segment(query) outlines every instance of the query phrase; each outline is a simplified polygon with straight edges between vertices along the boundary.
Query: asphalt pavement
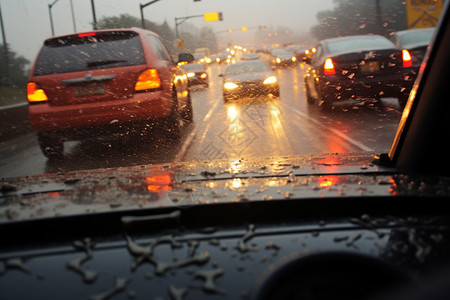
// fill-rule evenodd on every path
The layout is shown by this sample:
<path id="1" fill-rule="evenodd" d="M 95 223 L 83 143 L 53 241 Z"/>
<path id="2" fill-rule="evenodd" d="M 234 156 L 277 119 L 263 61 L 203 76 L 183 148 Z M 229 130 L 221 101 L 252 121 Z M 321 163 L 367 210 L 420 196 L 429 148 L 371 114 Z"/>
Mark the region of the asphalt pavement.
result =
<path id="1" fill-rule="evenodd" d="M 401 112 L 396 99 L 383 99 L 379 103 L 354 101 L 341 104 L 329 112 L 324 112 L 318 107 L 312 107 L 307 104 L 304 88 L 303 78 L 305 64 L 290 68 L 274 70 L 280 85 L 280 98 L 265 96 L 246 98 L 223 102 L 221 79 L 218 75 L 224 71 L 225 65 L 212 64 L 207 68 L 210 80 L 209 88 L 200 87 L 192 89 L 191 94 L 193 103 L 194 121 L 191 125 L 184 124 L 181 139 L 173 141 L 163 134 L 153 133 L 139 139 L 125 139 L 118 137 L 108 137 L 80 142 L 66 142 L 64 158 L 56 161 L 51 161 L 42 155 L 34 132 L 28 130 L 7 139 L 0 139 L 0 177 L 10 177 L 46 173 L 65 172 L 74 170 L 129 166 L 129 165 L 164 164 L 174 161 L 185 161 L 244 160 L 247 158 L 264 157 L 270 165 L 270 158 L 276 156 L 304 155 L 320 153 L 342 153 L 367 151 L 384 152 L 388 151 L 395 135 Z"/>

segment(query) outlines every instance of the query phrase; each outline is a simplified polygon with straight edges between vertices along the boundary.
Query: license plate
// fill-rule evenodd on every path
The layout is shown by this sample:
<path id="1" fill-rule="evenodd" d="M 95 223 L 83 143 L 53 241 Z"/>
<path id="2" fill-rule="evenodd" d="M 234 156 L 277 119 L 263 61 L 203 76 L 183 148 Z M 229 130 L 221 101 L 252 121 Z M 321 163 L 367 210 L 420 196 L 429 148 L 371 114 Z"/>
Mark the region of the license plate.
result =
<path id="1" fill-rule="evenodd" d="M 379 63 L 376 61 L 371 61 L 367 62 L 366 60 L 365 64 L 361 65 L 360 67 L 362 72 L 365 73 L 371 73 L 379 71 Z"/>
<path id="2" fill-rule="evenodd" d="M 105 93 L 104 85 L 101 83 L 95 83 L 97 84 L 92 84 L 84 86 L 80 86 L 74 87 L 74 93 L 75 97 L 79 97 L 95 95 L 101 95 Z"/>

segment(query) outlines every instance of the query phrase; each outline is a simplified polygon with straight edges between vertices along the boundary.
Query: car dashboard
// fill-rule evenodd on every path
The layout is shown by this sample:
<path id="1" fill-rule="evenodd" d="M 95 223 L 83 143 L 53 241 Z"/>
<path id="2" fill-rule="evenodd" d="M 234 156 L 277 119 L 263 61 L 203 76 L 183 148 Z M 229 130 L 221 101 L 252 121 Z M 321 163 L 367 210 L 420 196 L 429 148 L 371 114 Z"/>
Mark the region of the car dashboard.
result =
<path id="1" fill-rule="evenodd" d="M 52 299 L 351 299 L 383 299 L 397 290 L 410 292 L 425 286 L 442 272 L 447 272 L 450 255 L 449 229 L 450 219 L 444 201 L 448 196 L 448 178 L 436 176 L 418 176 L 379 166 L 371 162 L 372 155 L 353 155 L 311 156 L 306 162 L 283 157 L 268 166 L 261 162 L 246 161 L 246 166 L 237 172 L 224 168 L 208 168 L 204 165 L 162 166 L 142 166 L 110 172 L 75 172 L 56 177 L 50 175 L 2 180 L 2 248 L 0 255 L 0 288 L 3 299 L 47 298 Z M 150 173 L 155 179 L 162 174 L 172 174 L 173 182 L 155 191 L 155 180 L 149 182 Z M 127 195 L 118 191 L 123 177 L 129 180 Z M 28 214 L 18 215 L 14 205 L 30 210 Z M 67 213 L 66 207 L 76 208 L 84 214 Z"/>

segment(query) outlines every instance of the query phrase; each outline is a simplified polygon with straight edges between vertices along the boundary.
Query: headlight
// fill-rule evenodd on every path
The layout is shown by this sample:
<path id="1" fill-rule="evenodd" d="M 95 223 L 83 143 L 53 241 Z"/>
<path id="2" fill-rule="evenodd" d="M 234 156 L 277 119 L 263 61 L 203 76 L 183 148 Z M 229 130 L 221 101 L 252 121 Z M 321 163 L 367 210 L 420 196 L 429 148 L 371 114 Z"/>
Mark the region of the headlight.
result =
<path id="1" fill-rule="evenodd" d="M 195 75 L 195 73 L 189 72 L 191 73 L 187 73 L 187 77 L 194 77 Z"/>
<path id="2" fill-rule="evenodd" d="M 277 82 L 277 78 L 275 76 L 271 76 L 269 77 L 266 79 L 265 79 L 263 83 L 266 84 L 272 84 Z"/>
<path id="3" fill-rule="evenodd" d="M 294 55 L 292 58 L 293 63 L 294 62 L 296 61 L 296 57 Z"/>
<path id="4" fill-rule="evenodd" d="M 207 75 L 206 73 L 202 73 L 200 76 L 200 78 L 204 79 L 208 76 Z"/>
<path id="5" fill-rule="evenodd" d="M 276 60 L 277 63 L 280 63 L 281 61 L 280 57 L 279 59 L 278 57 Z"/>
<path id="6" fill-rule="evenodd" d="M 234 89 L 238 87 L 239 86 L 231 82 L 227 82 L 224 84 L 224 88 L 229 89 Z"/>

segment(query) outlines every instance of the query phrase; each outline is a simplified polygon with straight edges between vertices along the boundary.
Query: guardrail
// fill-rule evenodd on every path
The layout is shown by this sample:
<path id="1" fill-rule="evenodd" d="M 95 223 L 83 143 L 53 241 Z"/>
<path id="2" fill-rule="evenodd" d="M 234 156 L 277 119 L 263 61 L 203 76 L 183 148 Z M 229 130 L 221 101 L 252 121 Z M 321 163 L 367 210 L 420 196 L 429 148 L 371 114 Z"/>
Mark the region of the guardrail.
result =
<path id="1" fill-rule="evenodd" d="M 34 131 L 29 120 L 28 111 L 28 103 L 24 102 L 26 103 L 22 103 L 0 107 L 0 142 L 3 142 L 9 139 L 32 132 Z"/>

